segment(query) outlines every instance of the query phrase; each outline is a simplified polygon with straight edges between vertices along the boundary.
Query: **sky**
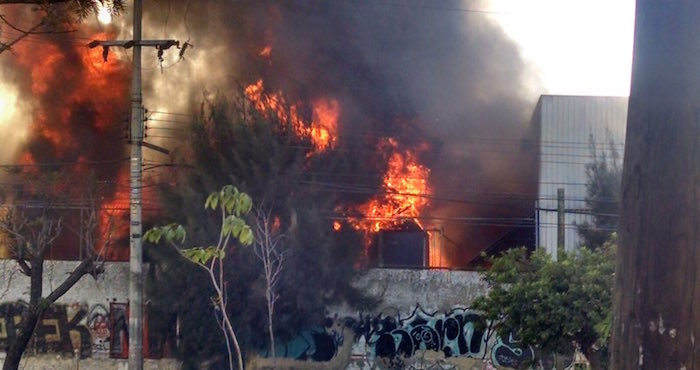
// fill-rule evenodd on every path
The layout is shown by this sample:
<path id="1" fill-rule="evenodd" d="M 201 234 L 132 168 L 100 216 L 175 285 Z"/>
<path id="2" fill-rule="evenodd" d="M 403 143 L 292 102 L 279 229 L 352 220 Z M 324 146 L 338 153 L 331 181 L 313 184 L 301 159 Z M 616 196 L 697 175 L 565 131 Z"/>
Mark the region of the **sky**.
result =
<path id="1" fill-rule="evenodd" d="M 499 179 L 503 193 L 523 190 L 519 188 L 529 174 L 527 166 L 518 166 L 521 172 L 512 170 L 513 161 L 504 160 L 504 154 L 475 150 L 473 138 L 488 137 L 506 131 L 516 143 L 525 132 L 530 105 L 539 94 L 596 95 L 628 96 L 632 48 L 634 0 L 412 0 L 406 3 L 395 0 L 368 0 L 349 6 L 328 9 L 302 8 L 303 12 L 288 11 L 288 22 L 273 23 L 276 64 L 265 71 L 280 84 L 291 74 L 296 83 L 286 86 L 291 94 L 298 93 L 296 86 L 306 84 L 303 94 L 337 94 L 355 129 L 372 130 L 395 124 L 387 115 L 402 111 L 405 100 L 420 118 L 415 122 L 440 140 L 442 160 L 431 165 L 431 178 L 435 186 L 444 189 L 481 188 Z M 219 61 L 234 55 L 229 49 L 255 43 L 256 28 L 272 22 L 252 11 L 247 15 L 251 25 L 242 28 L 241 39 L 229 35 L 228 17 L 216 26 L 207 27 L 211 18 L 206 12 L 190 14 L 193 42 L 199 46 L 188 53 L 188 60 L 171 71 L 186 77 L 191 85 L 216 79 L 210 72 L 228 73 L 236 67 L 219 68 Z M 2 81 L 12 81 L 12 69 L 0 68 L 0 135 L 22 139 L 28 127 L 20 117 L 42 102 L 54 108 L 57 96 L 52 93 L 35 96 L 36 102 L 18 97 L 14 87 Z M 146 79 L 164 84 L 152 83 L 145 95 L 167 97 L 168 108 L 145 101 L 156 110 L 178 112 L 176 92 L 189 96 L 189 89 L 179 89 L 182 79 L 162 77 L 155 58 L 143 65 L 148 72 Z M 149 13 L 150 36 L 190 35 L 187 18 L 173 14 L 171 24 L 169 9 L 162 18 L 156 10 Z M 485 206 L 447 204 L 434 207 L 437 214 L 460 215 L 481 215 Z M 317 57 L 322 53 L 343 59 L 355 55 L 369 71 L 354 81 L 354 64 Z M 513 44 L 482 18 L 492 18 L 514 42 L 528 66 L 524 67 Z M 0 149 L 0 158 L 9 158 L 18 151 L 9 144 Z M 468 181 L 452 176 L 458 169 L 475 174 Z M 407 147 L 415 143 L 409 130 L 402 130 Z M 55 94 L 72 96 L 72 86 Z M 129 12 L 116 24 L 128 24 Z M 353 29 L 352 38 L 346 39 L 345 28 Z M 196 65 L 207 66 L 207 72 L 197 71 Z M 323 26 L 336 32 L 318 33 Z M 400 95 L 387 86 L 404 89 Z M 0 63 L 14 55 L 0 55 Z M 26 140 L 7 140 L 18 145 Z M 404 24 L 414 24 L 410 29 L 403 29 Z M 403 45 L 420 45 L 414 50 Z M 523 91 L 530 81 L 531 91 Z M 328 72 L 323 74 L 309 73 L 320 70 Z M 77 109 L 76 114 L 92 112 Z M 95 16 L 104 21 L 105 14 Z M 472 147 L 464 145 L 472 139 Z"/>
<path id="2" fill-rule="evenodd" d="M 629 96 L 634 23 L 635 0 L 492 0 L 488 3 L 465 0 L 466 6 L 494 11 L 489 16 L 495 19 L 503 29 L 520 47 L 523 57 L 535 65 L 546 93 L 566 95 L 600 95 Z"/>
<path id="3" fill-rule="evenodd" d="M 487 15 L 498 22 L 506 34 L 518 44 L 524 58 L 534 66 L 544 89 L 541 93 L 571 95 L 604 95 L 625 96 L 629 94 L 634 21 L 634 0 L 465 0 L 465 9 L 474 9 L 490 11 Z M 0 125 L 15 119 L 16 94 L 0 83 Z"/>

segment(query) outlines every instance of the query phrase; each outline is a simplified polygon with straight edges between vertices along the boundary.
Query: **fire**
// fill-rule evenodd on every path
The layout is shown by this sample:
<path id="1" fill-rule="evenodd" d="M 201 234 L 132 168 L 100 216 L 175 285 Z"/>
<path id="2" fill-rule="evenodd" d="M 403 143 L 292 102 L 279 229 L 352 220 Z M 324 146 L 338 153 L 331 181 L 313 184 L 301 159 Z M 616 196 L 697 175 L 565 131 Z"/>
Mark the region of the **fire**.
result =
<path id="1" fill-rule="evenodd" d="M 309 134 L 313 141 L 316 149 L 321 151 L 330 148 L 335 147 L 336 141 L 336 136 L 340 111 L 338 101 L 331 99 L 318 99 L 313 104 L 313 115 L 312 122 L 309 129 Z"/>
<path id="2" fill-rule="evenodd" d="M 19 42 L 15 47 L 14 68 L 27 77 L 28 83 L 23 87 L 25 95 L 33 97 L 29 103 L 35 109 L 28 118 L 31 145 L 26 146 L 18 155 L 18 162 L 27 165 L 48 162 L 66 162 L 62 168 L 76 177 L 86 177 L 93 172 L 99 180 L 113 179 L 117 170 L 111 163 L 116 163 L 125 155 L 120 126 L 126 126 L 125 120 L 128 107 L 128 63 L 123 63 L 118 52 L 111 52 L 107 61 L 103 60 L 102 50 L 92 50 L 56 38 L 44 43 Z M 109 213 L 106 209 L 120 209 L 121 215 L 128 215 L 128 205 L 122 204 L 129 194 L 119 190 L 128 180 L 128 172 L 117 172 L 117 184 L 110 182 L 98 201 L 102 210 L 97 219 L 98 238 L 103 238 L 107 234 Z M 107 259 L 127 259 L 128 248 L 115 249 L 106 251 Z M 75 243 L 67 243 L 66 247 L 58 247 L 64 258 L 71 258 L 78 252 L 71 249 Z M 113 39 L 116 34 L 96 33 L 88 39 Z M 36 167 L 30 166 L 25 171 L 36 171 Z M 112 234 L 114 240 L 122 230 Z M 121 165 L 119 171 L 125 170 Z"/>
<path id="3" fill-rule="evenodd" d="M 400 150 L 397 140 L 389 137 L 381 142 L 378 149 L 388 158 L 386 171 L 379 194 L 364 204 L 349 209 L 335 208 L 340 213 L 361 214 L 361 217 L 351 217 L 348 221 L 351 226 L 365 233 L 365 245 L 369 248 L 373 234 L 383 230 L 398 229 L 410 223 L 424 229 L 419 217 L 430 201 L 427 195 L 432 192 L 428 181 L 430 170 L 420 163 L 415 152 L 410 150 Z M 313 150 L 309 155 L 331 149 L 336 147 L 340 111 L 340 103 L 335 99 L 321 98 L 312 101 L 312 116 L 310 122 L 305 122 L 300 115 L 300 104 L 290 104 L 280 92 L 266 92 L 262 78 L 246 87 L 245 95 L 255 109 L 264 114 L 270 114 L 284 124 L 290 124 L 298 136 L 311 138 Z M 270 58 L 272 48 L 268 45 L 259 51 L 258 56 L 266 59 Z M 436 266 L 437 252 L 430 248 L 430 266 Z M 344 225 L 336 219 L 332 225 L 334 231 L 339 232 Z M 417 150 L 427 150 L 427 144 L 423 144 Z M 431 240 L 432 234 L 427 232 Z"/>
<path id="4" fill-rule="evenodd" d="M 255 83 L 245 87 L 245 95 L 255 109 L 265 114 L 270 113 L 274 114 L 279 121 L 292 126 L 297 135 L 310 138 L 314 152 L 322 152 L 335 146 L 340 108 L 339 104 L 336 100 L 323 98 L 315 100 L 312 105 L 312 118 L 310 122 L 305 122 L 299 114 L 299 104 L 289 104 L 281 92 L 271 93 L 265 92 L 262 78 Z"/>
<path id="5" fill-rule="evenodd" d="M 419 219 L 421 212 L 429 203 L 427 196 L 431 191 L 428 181 L 430 170 L 419 163 L 414 152 L 409 150 L 399 151 L 397 140 L 390 138 L 380 145 L 384 152 L 390 153 L 386 172 L 384 176 L 381 191 L 378 196 L 364 204 L 356 207 L 354 211 L 362 214 L 363 218 L 351 218 L 350 222 L 356 229 L 368 232 L 375 233 L 385 229 L 397 229 L 410 220 L 423 229 L 422 224 Z"/>
<path id="6" fill-rule="evenodd" d="M 266 46 L 258 53 L 259 56 L 264 58 L 268 58 L 271 56 L 272 48 L 270 45 Z"/>
<path id="7" fill-rule="evenodd" d="M 429 200 L 428 196 L 432 191 L 428 181 L 430 170 L 419 162 L 416 152 L 409 150 L 400 150 L 397 139 L 389 138 L 381 142 L 378 149 L 387 159 L 387 167 L 379 194 L 364 204 L 347 209 L 340 207 L 336 209 L 339 213 L 359 214 L 363 216 L 349 218 L 348 223 L 357 230 L 364 232 L 366 248 L 371 244 L 373 234 L 383 230 L 399 229 L 410 223 L 424 230 L 420 220 L 421 212 L 428 206 Z M 332 99 L 322 98 L 312 101 L 312 117 L 310 122 L 305 122 L 299 114 L 300 104 L 290 104 L 280 92 L 265 92 L 263 80 L 261 79 L 245 88 L 245 95 L 255 109 L 264 114 L 270 114 L 284 124 L 291 124 L 297 136 L 310 138 L 313 145 L 313 152 L 308 154 L 321 152 L 336 147 L 340 108 L 339 101 Z M 336 220 L 333 224 L 333 231 L 341 231 L 342 223 Z M 435 251 L 431 249 L 430 265 L 434 267 Z M 427 149 L 427 143 L 417 147 L 418 151 Z M 269 55 L 269 49 L 265 48 L 259 55 Z"/>
<path id="8" fill-rule="evenodd" d="M 105 250 L 99 252 L 108 259 L 119 259 L 119 255 L 114 253 L 114 249 L 109 247 L 116 241 L 128 239 L 128 224 L 129 216 L 128 212 L 130 204 L 129 180 L 128 172 L 122 171 L 117 174 L 116 185 L 116 190 L 111 198 L 104 200 L 100 208 L 97 228 L 99 233 L 97 243 L 100 247 L 104 246 Z"/>

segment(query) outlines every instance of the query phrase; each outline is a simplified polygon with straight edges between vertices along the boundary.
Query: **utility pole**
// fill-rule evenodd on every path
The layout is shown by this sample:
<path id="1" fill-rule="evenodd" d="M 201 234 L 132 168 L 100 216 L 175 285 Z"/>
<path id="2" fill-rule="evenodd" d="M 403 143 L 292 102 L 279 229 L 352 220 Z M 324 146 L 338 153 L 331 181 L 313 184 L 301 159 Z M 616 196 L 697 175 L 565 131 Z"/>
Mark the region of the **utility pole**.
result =
<path id="1" fill-rule="evenodd" d="M 133 39 L 126 41 L 92 41 L 88 46 L 92 48 L 102 45 L 105 60 L 111 46 L 128 48 L 133 47 L 133 63 L 131 93 L 131 116 L 129 141 L 130 147 L 130 260 L 129 287 L 129 313 L 128 366 L 130 370 L 143 370 L 143 282 L 142 267 L 143 259 L 142 236 L 142 146 L 149 144 L 144 142 L 144 118 L 142 100 L 141 58 L 141 46 L 153 46 L 158 49 L 160 58 L 163 50 L 175 46 L 179 47 L 179 43 L 174 40 L 142 40 L 142 0 L 134 0 L 133 9 Z"/>
<path id="2" fill-rule="evenodd" d="M 130 153 L 130 260 L 129 287 L 129 311 L 128 364 L 130 370 L 143 370 L 143 284 L 142 265 L 143 261 L 142 234 L 142 149 L 140 144 L 143 140 L 143 119 L 141 65 L 142 7 L 142 0 L 134 0 L 133 19 L 133 34 L 132 39 L 134 43 L 131 94 Z"/>
<path id="3" fill-rule="evenodd" d="M 565 250 L 565 211 L 565 192 L 564 188 L 558 188 L 557 191 L 557 247 L 554 253 L 554 260 L 558 260 L 558 255 Z"/>
<path id="4" fill-rule="evenodd" d="M 658 369 L 700 370 L 700 38 L 700 0 L 637 0 L 631 87 L 629 102 L 623 176 L 619 244 L 615 277 L 614 314 L 611 349 L 612 357 L 611 368 L 619 370 Z"/>

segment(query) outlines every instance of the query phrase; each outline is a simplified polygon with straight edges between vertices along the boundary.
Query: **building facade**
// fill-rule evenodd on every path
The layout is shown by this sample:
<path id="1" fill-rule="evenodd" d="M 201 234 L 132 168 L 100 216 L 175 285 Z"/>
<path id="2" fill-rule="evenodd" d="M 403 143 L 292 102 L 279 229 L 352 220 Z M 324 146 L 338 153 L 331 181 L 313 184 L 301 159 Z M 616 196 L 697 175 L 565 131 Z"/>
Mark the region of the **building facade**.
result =
<path id="1" fill-rule="evenodd" d="M 610 161 L 618 154 L 621 161 L 623 154 L 627 112 L 627 97 L 591 96 L 568 96 L 542 95 L 533 113 L 532 124 L 538 129 L 539 143 L 539 160 L 538 191 L 536 203 L 536 245 L 555 256 L 557 252 L 559 223 L 557 210 L 559 201 L 559 194 L 563 188 L 564 228 L 564 249 L 570 252 L 582 244 L 576 226 L 592 221 L 592 215 L 585 202 L 587 178 L 586 166 L 604 155 Z"/>

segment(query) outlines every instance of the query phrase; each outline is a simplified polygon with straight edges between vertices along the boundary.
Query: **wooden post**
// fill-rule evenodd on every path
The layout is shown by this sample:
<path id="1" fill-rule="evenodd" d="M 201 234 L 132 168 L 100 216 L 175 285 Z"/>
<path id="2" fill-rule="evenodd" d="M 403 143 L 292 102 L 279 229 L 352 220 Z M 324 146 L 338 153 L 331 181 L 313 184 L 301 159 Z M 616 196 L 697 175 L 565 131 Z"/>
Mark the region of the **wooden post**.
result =
<path id="1" fill-rule="evenodd" d="M 700 369 L 700 0 L 637 0 L 634 56 L 623 175 L 621 220 L 616 275 L 613 334 L 611 348 L 613 369 Z"/>
<path id="2" fill-rule="evenodd" d="M 558 188 L 557 191 L 557 248 L 554 252 L 553 258 L 557 261 L 559 252 L 565 250 L 565 192 L 563 188 Z"/>

